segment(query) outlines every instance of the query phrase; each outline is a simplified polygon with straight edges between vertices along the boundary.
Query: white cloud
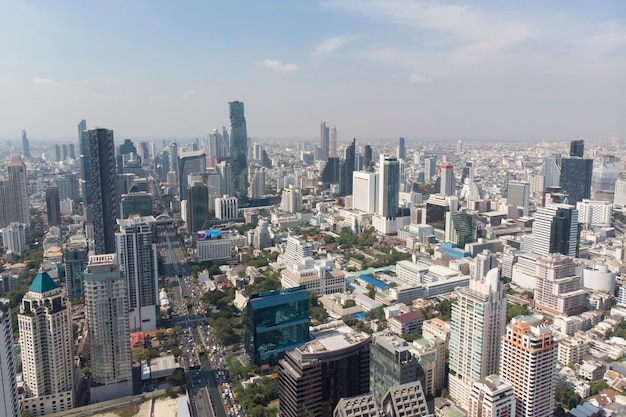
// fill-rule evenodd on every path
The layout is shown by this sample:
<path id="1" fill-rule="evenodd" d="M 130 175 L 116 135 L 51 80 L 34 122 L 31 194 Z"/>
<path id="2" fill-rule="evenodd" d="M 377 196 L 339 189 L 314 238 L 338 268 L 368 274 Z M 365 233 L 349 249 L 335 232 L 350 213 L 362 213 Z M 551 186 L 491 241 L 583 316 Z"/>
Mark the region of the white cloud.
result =
<path id="1" fill-rule="evenodd" d="M 36 84 L 47 85 L 58 87 L 64 87 L 67 85 L 66 84 L 52 80 L 52 79 L 37 77 L 32 78 L 32 82 Z"/>
<path id="2" fill-rule="evenodd" d="M 409 77 L 409 81 L 412 83 L 427 83 L 432 81 L 432 79 L 422 76 L 418 74 L 413 74 Z"/>
<path id="3" fill-rule="evenodd" d="M 197 91 L 192 89 L 188 89 L 183 93 L 182 97 L 186 99 L 197 95 L 200 93 Z"/>
<path id="4" fill-rule="evenodd" d="M 280 61 L 271 59 L 266 59 L 260 63 L 261 65 L 266 68 L 282 72 L 293 72 L 298 70 L 299 68 L 297 64 L 289 63 L 284 63 Z"/>
<path id="5" fill-rule="evenodd" d="M 315 52 L 319 54 L 325 54 L 332 53 L 344 47 L 354 39 L 355 37 L 351 35 L 344 35 L 323 40 L 316 45 L 314 47 Z"/>

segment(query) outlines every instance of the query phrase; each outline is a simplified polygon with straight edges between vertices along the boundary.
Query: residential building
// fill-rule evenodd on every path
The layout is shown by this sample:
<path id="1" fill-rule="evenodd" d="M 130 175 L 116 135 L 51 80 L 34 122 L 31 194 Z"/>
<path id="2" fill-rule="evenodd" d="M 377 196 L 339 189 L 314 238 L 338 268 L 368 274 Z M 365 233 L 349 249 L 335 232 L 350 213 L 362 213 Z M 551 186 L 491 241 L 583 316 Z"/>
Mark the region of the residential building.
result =
<path id="1" fill-rule="evenodd" d="M 63 259 L 65 271 L 65 280 L 67 295 L 70 299 L 70 300 L 82 297 L 84 293 L 84 272 L 88 263 L 88 252 L 86 240 L 83 238 L 81 243 L 81 241 L 70 242 L 63 250 Z"/>
<path id="2" fill-rule="evenodd" d="M 415 334 L 421 336 L 423 317 L 419 312 L 413 311 L 391 317 L 388 321 L 388 326 L 391 332 L 401 336 L 405 336 L 411 334 Z"/>
<path id="3" fill-rule="evenodd" d="M 239 101 L 229 102 L 231 128 L 230 141 L 230 163 L 232 175 L 232 194 L 240 200 L 246 200 L 248 189 L 248 163 L 247 159 L 248 147 L 247 128 L 244 113 L 244 103 Z"/>
<path id="4" fill-rule="evenodd" d="M 3 382 L 0 389 L 0 415 L 8 417 L 18 417 L 20 413 L 16 375 L 17 374 L 11 314 L 10 299 L 0 298 L 0 377 Z"/>
<path id="5" fill-rule="evenodd" d="M 472 391 L 468 413 L 468 417 L 512 417 L 516 416 L 516 402 L 512 385 L 501 378 L 497 375 L 489 375 L 474 383 Z"/>
<path id="6" fill-rule="evenodd" d="M 74 405 L 74 363 L 71 309 L 61 288 L 57 286 L 47 272 L 38 272 L 22 301 L 18 318 L 24 387 L 24 395 L 22 401 L 22 410 L 36 417 L 72 409 Z"/>
<path id="7" fill-rule="evenodd" d="M 84 274 L 85 300 L 85 315 L 87 320 L 90 352 L 90 369 L 92 378 L 91 399 L 94 403 L 132 395 L 132 360 L 131 356 L 127 282 L 116 263 L 115 254 L 91 256 Z"/>
<path id="8" fill-rule="evenodd" d="M 420 338 L 413 341 L 411 348 L 413 353 L 419 364 L 418 373 L 418 378 L 422 383 L 423 388 L 426 393 L 435 396 L 445 387 L 446 378 L 445 378 L 447 346 L 444 340 L 437 338 L 428 340 L 424 338 Z"/>
<path id="9" fill-rule="evenodd" d="M 302 211 L 302 193 L 301 189 L 294 187 L 290 185 L 288 188 L 284 188 L 282 192 L 281 206 L 281 210 L 290 213 L 297 213 Z"/>
<path id="10" fill-rule="evenodd" d="M 502 339 L 502 347 L 500 369 L 499 375 L 505 380 L 512 384 L 516 402 L 516 416 L 523 417 L 545 417 L 552 416 L 554 410 L 556 378 L 557 344 L 553 336 L 552 331 L 542 316 L 520 316 L 512 319 L 506 329 L 506 333 Z"/>
<path id="11" fill-rule="evenodd" d="M 613 205 L 610 201 L 584 200 L 576 203 L 576 208 L 578 212 L 578 222 L 588 228 L 593 226 L 598 227 L 609 227 L 611 223 L 613 209 Z"/>
<path id="12" fill-rule="evenodd" d="M 21 155 L 11 155 L 9 161 L 7 170 L 8 174 L 8 180 L 6 192 L 2 199 L 4 208 L 6 212 L 6 219 L 5 223 L 1 225 L 3 227 L 12 222 L 22 223 L 28 225 L 30 224 L 30 219 L 28 195 L 28 184 L 26 176 L 26 168 L 23 159 Z"/>
<path id="13" fill-rule="evenodd" d="M 231 197 L 224 195 L 223 197 L 215 199 L 215 218 L 222 220 L 233 220 L 238 218 L 238 199 L 235 197 Z"/>
<path id="14" fill-rule="evenodd" d="M 450 395 L 461 408 L 468 410 L 473 383 L 485 377 L 496 373 L 500 360 L 500 338 L 504 333 L 506 322 L 506 298 L 503 292 L 498 270 L 493 268 L 482 280 L 471 279 L 468 287 L 456 289 L 457 301 L 452 307 L 449 369 L 449 385 Z"/>
<path id="15" fill-rule="evenodd" d="M 3 246 L 7 252 L 11 252 L 15 254 L 20 255 L 27 251 L 29 247 L 27 239 L 27 232 L 28 226 L 25 224 L 13 222 L 2 229 L 2 236 Z"/>
<path id="16" fill-rule="evenodd" d="M 157 323 L 157 308 L 159 304 L 158 293 L 158 274 L 155 220 L 153 216 L 142 217 L 137 215 L 133 215 L 127 219 L 118 219 L 120 232 L 115 234 L 117 245 L 117 257 L 120 268 L 127 281 L 129 316 L 131 332 L 138 331 L 148 332 L 156 329 Z"/>
<path id="17" fill-rule="evenodd" d="M 99 129 L 83 131 L 80 144 L 81 171 L 83 204 L 85 221 L 93 224 L 94 236 L 94 249 L 95 254 L 115 253 L 115 232 L 117 228 L 116 220 L 118 216 L 119 204 L 116 189 L 116 162 L 113 130 Z"/>
<path id="18" fill-rule="evenodd" d="M 535 275 L 537 280 L 534 294 L 535 308 L 552 315 L 563 315 L 567 316 L 582 313 L 585 309 L 585 298 L 588 292 L 582 288 L 580 276 L 576 275 L 576 267 L 573 258 L 557 254 L 537 258 Z"/>

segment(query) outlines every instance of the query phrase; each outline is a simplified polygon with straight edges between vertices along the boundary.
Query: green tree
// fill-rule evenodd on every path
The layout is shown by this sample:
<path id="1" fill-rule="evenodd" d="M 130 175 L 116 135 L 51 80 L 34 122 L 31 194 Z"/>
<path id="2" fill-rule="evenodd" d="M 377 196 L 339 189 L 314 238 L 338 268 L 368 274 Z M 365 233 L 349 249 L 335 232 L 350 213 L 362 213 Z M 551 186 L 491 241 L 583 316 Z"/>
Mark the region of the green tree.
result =
<path id="1" fill-rule="evenodd" d="M 367 284 L 366 288 L 368 297 L 372 299 L 375 299 L 376 291 L 375 287 L 371 284 Z"/>
<path id="2" fill-rule="evenodd" d="M 596 395 L 605 390 L 609 388 L 608 384 L 603 380 L 598 380 L 600 381 L 591 382 L 590 385 L 590 395 L 592 396 Z"/>
<path id="3" fill-rule="evenodd" d="M 517 304 L 510 304 L 507 308 L 507 322 L 508 322 L 513 318 L 519 316 L 526 315 L 530 314 L 530 309 L 529 311 L 528 307 Z"/>

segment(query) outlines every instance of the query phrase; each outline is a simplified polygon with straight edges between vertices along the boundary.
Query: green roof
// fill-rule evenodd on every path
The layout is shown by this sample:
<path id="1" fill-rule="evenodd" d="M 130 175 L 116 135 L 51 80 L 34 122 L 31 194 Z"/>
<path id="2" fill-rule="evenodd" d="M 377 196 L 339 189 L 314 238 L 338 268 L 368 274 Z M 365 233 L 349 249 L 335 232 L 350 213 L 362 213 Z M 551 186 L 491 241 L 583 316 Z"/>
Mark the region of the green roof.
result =
<path id="1" fill-rule="evenodd" d="M 39 272 L 36 276 L 31 285 L 29 291 L 40 293 L 44 293 L 54 289 L 59 288 L 47 272 Z"/>

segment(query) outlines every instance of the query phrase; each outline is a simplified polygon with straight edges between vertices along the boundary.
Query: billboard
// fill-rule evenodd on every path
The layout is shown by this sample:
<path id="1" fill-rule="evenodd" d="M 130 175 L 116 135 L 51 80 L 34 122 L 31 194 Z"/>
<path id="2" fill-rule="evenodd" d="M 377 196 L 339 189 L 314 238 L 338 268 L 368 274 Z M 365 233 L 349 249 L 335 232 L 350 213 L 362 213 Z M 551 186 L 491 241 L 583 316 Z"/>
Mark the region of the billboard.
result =
<path id="1" fill-rule="evenodd" d="M 206 230 L 202 231 L 198 231 L 197 234 L 197 241 L 213 240 L 217 239 L 221 239 L 221 235 L 222 231 L 220 230 Z"/>

